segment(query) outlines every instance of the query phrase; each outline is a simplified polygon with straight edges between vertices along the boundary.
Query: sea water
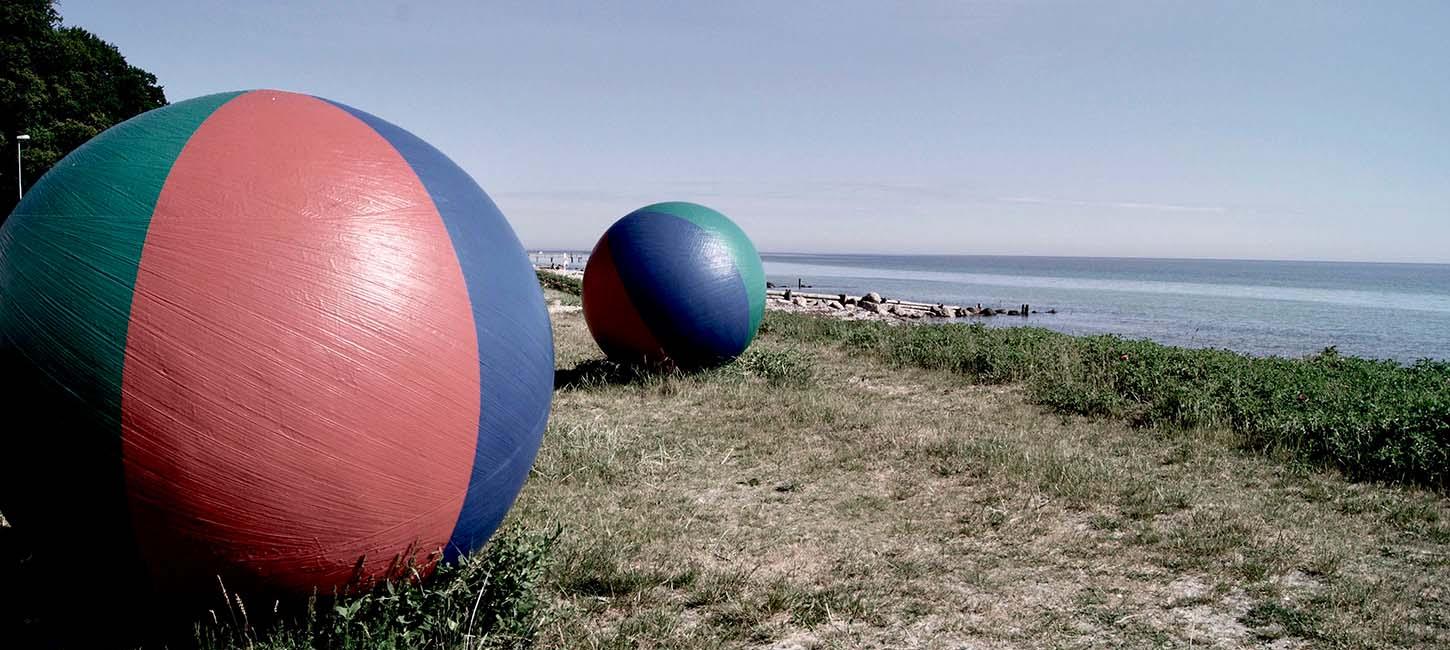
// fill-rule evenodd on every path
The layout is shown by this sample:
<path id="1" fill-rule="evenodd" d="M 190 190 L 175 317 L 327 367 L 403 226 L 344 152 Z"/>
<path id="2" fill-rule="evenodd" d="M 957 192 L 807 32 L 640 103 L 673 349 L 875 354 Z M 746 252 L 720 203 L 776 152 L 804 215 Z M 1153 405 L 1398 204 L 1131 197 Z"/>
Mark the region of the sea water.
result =
<path id="1" fill-rule="evenodd" d="M 1304 356 L 1334 346 L 1344 354 L 1409 363 L 1422 358 L 1450 360 L 1450 265 L 1224 260 L 1008 256 L 798 254 L 770 253 L 762 255 L 768 280 L 783 288 L 802 282 L 813 292 L 859 294 L 874 290 L 889 298 L 967 306 L 978 305 L 1014 309 L 1025 303 L 1038 312 L 1025 319 L 1010 316 L 964 319 L 994 327 L 1037 326 L 1073 334 L 1113 334 L 1181 346 L 1224 348 L 1255 355 Z M 584 268 L 587 252 L 531 253 L 535 264 L 565 263 L 571 268 Z"/>
<path id="2" fill-rule="evenodd" d="M 1109 333 L 1182 346 L 1223 348 L 1259 355 L 1302 356 L 1335 346 L 1344 354 L 1409 362 L 1423 358 L 1450 359 L 1450 265 L 1269 261 L 991 256 L 768 254 L 763 256 L 768 280 L 782 287 L 806 283 L 816 292 L 859 294 L 872 290 L 892 298 L 959 305 L 1016 308 L 1025 302 L 1039 312 L 1027 318 L 1001 317 L 971 319 L 994 327 L 1032 325 L 1074 334 Z"/>

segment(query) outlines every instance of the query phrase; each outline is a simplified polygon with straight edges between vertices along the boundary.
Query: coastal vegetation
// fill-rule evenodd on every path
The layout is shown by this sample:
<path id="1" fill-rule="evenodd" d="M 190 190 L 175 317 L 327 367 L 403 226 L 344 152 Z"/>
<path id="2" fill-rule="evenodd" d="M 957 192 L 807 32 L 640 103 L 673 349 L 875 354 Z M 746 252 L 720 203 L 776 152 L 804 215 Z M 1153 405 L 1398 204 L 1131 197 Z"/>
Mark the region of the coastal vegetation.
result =
<path id="1" fill-rule="evenodd" d="M 1037 328 L 988 328 L 978 324 L 946 324 L 929 327 L 900 327 L 877 322 L 852 322 L 772 312 L 763 329 L 802 342 L 834 342 L 898 365 L 945 371 L 976 384 L 1022 383 L 1030 400 L 1061 413 L 1120 418 L 1137 427 L 1171 430 L 1227 430 L 1237 435 L 1236 445 L 1289 461 L 1330 465 L 1355 478 L 1416 482 L 1443 489 L 1450 474 L 1450 362 L 1424 360 L 1411 365 L 1341 356 L 1333 347 L 1306 359 L 1259 358 L 1224 350 L 1180 348 L 1108 335 L 1076 337 Z"/>
<path id="2" fill-rule="evenodd" d="M 541 285 L 544 289 L 556 292 L 555 297 L 562 298 L 574 298 L 576 302 L 578 297 L 582 294 L 582 282 L 580 278 L 565 274 L 542 269 L 536 269 L 536 275 Z"/>
<path id="3" fill-rule="evenodd" d="M 729 648 L 959 647 L 963 645 L 1107 647 L 1253 646 L 1354 648 L 1442 646 L 1449 643 L 1450 513 L 1431 450 L 1400 442 L 1362 445 L 1414 452 L 1391 466 L 1388 451 L 1351 464 L 1345 435 L 1356 411 L 1382 415 L 1375 430 L 1387 441 L 1416 432 L 1424 446 L 1444 442 L 1430 425 L 1443 365 L 1396 366 L 1324 354 L 1305 360 L 1253 359 L 1225 352 L 1181 350 L 1109 337 L 1078 339 L 1036 329 L 885 325 L 771 312 L 747 354 L 725 367 L 691 374 L 648 372 L 603 360 L 578 311 L 554 313 L 557 375 L 553 415 L 530 480 L 504 527 L 484 551 L 422 584 L 408 580 L 264 622 L 268 604 L 250 603 L 203 618 L 194 637 L 207 648 Z"/>
<path id="4" fill-rule="evenodd" d="M 659 374 L 610 363 L 599 356 L 578 313 L 554 314 L 559 370 L 554 415 L 535 469 L 506 530 L 482 554 L 518 588 L 488 611 L 496 628 L 461 623 L 440 647 L 658 647 L 662 648 L 919 646 L 948 647 L 974 640 L 1012 645 L 1161 646 L 1204 644 L 1340 647 L 1421 647 L 1450 641 L 1442 583 L 1449 577 L 1450 511 L 1439 489 L 1434 453 L 1400 437 L 1438 445 L 1431 423 L 1444 364 L 1404 367 L 1325 354 L 1306 360 L 1257 359 L 1220 351 L 1182 350 L 1110 337 L 1074 338 L 1037 329 L 885 325 L 771 312 L 755 345 L 735 363 L 698 374 Z M 273 647 L 344 647 L 397 633 L 397 614 L 368 603 L 349 618 L 347 633 Z M 487 576 L 455 570 L 427 589 L 476 596 Z M 1378 430 L 1361 448 L 1383 450 L 1353 464 L 1349 445 Z M 420 611 L 407 617 L 462 620 L 461 609 L 449 616 Z M 1350 429 L 1360 411 L 1379 416 Z"/>

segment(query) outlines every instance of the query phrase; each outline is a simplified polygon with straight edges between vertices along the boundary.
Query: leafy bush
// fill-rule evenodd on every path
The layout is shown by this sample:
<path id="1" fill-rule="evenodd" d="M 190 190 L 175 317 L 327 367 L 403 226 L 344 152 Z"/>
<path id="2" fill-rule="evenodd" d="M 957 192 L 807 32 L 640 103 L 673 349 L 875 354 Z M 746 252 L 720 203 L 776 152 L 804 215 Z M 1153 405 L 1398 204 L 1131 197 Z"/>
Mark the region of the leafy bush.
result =
<path id="1" fill-rule="evenodd" d="M 553 289 L 568 294 L 578 296 L 582 294 L 582 281 L 577 278 L 556 273 L 541 269 L 536 269 L 536 276 L 541 286 L 548 289 Z"/>

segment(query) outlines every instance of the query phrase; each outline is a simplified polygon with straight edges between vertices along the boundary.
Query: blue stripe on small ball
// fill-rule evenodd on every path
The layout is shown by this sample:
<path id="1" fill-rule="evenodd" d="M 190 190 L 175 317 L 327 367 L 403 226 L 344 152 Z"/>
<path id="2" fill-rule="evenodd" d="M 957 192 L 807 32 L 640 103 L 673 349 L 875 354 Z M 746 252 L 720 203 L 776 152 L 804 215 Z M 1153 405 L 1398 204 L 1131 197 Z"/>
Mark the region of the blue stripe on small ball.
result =
<path id="1" fill-rule="evenodd" d="M 621 281 L 639 315 L 674 363 L 683 367 L 700 367 L 728 361 L 743 352 L 753 337 L 750 297 L 728 241 L 687 219 L 647 208 L 633 212 L 615 223 L 604 235 Z"/>

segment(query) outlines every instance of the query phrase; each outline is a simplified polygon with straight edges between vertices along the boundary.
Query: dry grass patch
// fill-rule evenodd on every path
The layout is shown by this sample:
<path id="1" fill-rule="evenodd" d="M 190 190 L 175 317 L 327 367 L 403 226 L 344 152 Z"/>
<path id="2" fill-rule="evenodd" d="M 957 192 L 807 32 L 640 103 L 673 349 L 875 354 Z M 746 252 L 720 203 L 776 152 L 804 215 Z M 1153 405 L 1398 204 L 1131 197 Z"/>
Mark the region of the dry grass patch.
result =
<path id="1" fill-rule="evenodd" d="M 516 647 L 529 641 L 548 648 L 1167 647 L 1450 647 L 1450 502 L 1427 489 L 1358 482 L 1306 464 L 1302 455 L 1249 453 L 1240 435 L 1214 428 L 1132 428 L 1117 420 L 1052 414 L 1031 403 L 1033 388 L 1003 374 L 964 374 L 962 364 L 892 364 L 890 355 L 858 351 L 885 330 L 868 325 L 811 338 L 807 321 L 765 332 L 738 362 L 708 372 L 651 374 L 602 360 L 577 310 L 553 313 L 558 365 L 554 409 L 532 476 L 502 532 L 486 550 L 429 587 L 379 591 L 322 614 L 338 630 L 315 636 L 310 625 L 262 638 L 250 632 L 200 635 L 207 647 L 326 648 L 423 645 L 427 647 Z M 982 369 L 1019 367 L 1024 348 L 1008 339 L 967 351 Z M 952 348 L 927 331 L 906 333 L 900 353 L 943 362 Z M 498 611 L 486 639 L 474 634 L 474 609 L 485 600 Z M 1008 383 L 973 385 L 985 376 Z M 417 636 L 427 624 L 444 632 Z"/>
<path id="2" fill-rule="evenodd" d="M 702 374 L 660 376 L 599 373 L 597 354 L 578 314 L 555 315 L 561 377 L 575 378 L 556 393 L 554 416 L 536 470 L 513 517 L 516 526 L 564 528 L 549 583 L 556 608 L 540 642 L 549 647 L 767 647 L 1252 646 L 1268 641 L 1330 647 L 1424 646 L 1450 642 L 1445 602 L 1447 509 L 1444 498 L 1421 490 L 1348 483 L 1335 475 L 1234 452 L 1231 434 L 1156 434 L 1108 421 L 1050 415 L 1026 403 L 1020 387 L 975 387 L 944 371 L 894 368 L 836 347 L 765 334 L 743 362 Z"/>

